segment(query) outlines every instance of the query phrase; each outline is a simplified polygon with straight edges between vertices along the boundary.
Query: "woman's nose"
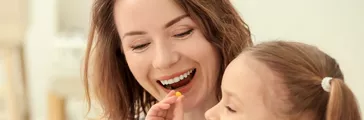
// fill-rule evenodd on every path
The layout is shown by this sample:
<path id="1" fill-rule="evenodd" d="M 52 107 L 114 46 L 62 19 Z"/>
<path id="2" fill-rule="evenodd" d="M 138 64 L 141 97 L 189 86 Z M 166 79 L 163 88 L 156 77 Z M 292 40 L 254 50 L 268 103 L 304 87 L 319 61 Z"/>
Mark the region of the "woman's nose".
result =
<path id="1" fill-rule="evenodd" d="M 161 43 L 156 45 L 155 54 L 153 62 L 153 67 L 157 69 L 167 69 L 169 68 L 178 62 L 180 58 L 179 52 L 173 49 L 173 46 Z"/>

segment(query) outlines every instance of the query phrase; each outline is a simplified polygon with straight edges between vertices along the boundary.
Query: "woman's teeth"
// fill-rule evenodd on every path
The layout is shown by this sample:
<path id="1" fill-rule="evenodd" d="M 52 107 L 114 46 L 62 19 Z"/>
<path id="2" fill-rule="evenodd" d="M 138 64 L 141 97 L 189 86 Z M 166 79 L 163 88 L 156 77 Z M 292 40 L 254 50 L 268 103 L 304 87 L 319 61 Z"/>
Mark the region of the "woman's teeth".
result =
<path id="1" fill-rule="evenodd" d="M 186 78 L 190 75 L 192 75 L 190 74 L 194 71 L 192 70 L 189 71 L 181 75 L 171 79 L 167 80 L 161 80 L 159 81 L 163 84 L 161 85 L 172 85 L 170 84 L 176 83 Z"/>

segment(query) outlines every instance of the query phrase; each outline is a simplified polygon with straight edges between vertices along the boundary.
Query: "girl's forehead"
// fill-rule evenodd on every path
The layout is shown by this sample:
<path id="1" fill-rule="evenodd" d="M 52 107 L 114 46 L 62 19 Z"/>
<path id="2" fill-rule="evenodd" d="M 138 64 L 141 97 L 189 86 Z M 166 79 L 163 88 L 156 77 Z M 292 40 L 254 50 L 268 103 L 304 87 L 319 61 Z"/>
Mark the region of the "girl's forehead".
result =
<path id="1" fill-rule="evenodd" d="M 281 86 L 277 85 L 277 81 L 282 81 L 273 73 L 274 72 L 270 69 L 264 64 L 255 59 L 251 56 L 247 55 L 240 55 L 229 64 L 223 76 L 222 87 L 223 90 L 227 90 L 233 92 L 241 98 L 244 99 L 244 98 L 248 98 L 247 96 L 253 97 L 254 99 L 254 96 L 267 96 L 265 95 L 273 96 L 277 93 L 279 93 Z"/>

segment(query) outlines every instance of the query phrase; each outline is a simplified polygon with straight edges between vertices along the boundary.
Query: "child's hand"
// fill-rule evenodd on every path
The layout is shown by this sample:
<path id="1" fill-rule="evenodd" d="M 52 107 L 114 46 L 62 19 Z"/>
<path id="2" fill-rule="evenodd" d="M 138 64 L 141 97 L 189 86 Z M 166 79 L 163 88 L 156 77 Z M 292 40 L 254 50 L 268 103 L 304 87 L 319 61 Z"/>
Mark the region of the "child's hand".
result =
<path id="1" fill-rule="evenodd" d="M 151 107 L 151 108 L 148 112 L 146 118 L 146 120 L 183 120 L 183 112 L 184 114 L 182 100 L 183 96 L 176 97 L 178 96 L 175 95 L 175 91 L 172 90 L 164 99 Z"/>

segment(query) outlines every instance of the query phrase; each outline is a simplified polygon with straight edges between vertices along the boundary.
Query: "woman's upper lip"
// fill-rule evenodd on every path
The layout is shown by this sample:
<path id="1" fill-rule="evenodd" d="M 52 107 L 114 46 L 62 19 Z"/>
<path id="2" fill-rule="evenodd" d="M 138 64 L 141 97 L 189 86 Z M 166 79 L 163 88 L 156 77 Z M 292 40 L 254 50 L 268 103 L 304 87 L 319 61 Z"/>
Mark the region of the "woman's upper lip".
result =
<path id="1" fill-rule="evenodd" d="M 183 74 L 191 70 L 194 70 L 192 69 L 193 68 L 189 69 L 179 72 L 169 75 L 163 76 L 158 78 L 158 80 L 166 80 L 174 78 Z"/>

